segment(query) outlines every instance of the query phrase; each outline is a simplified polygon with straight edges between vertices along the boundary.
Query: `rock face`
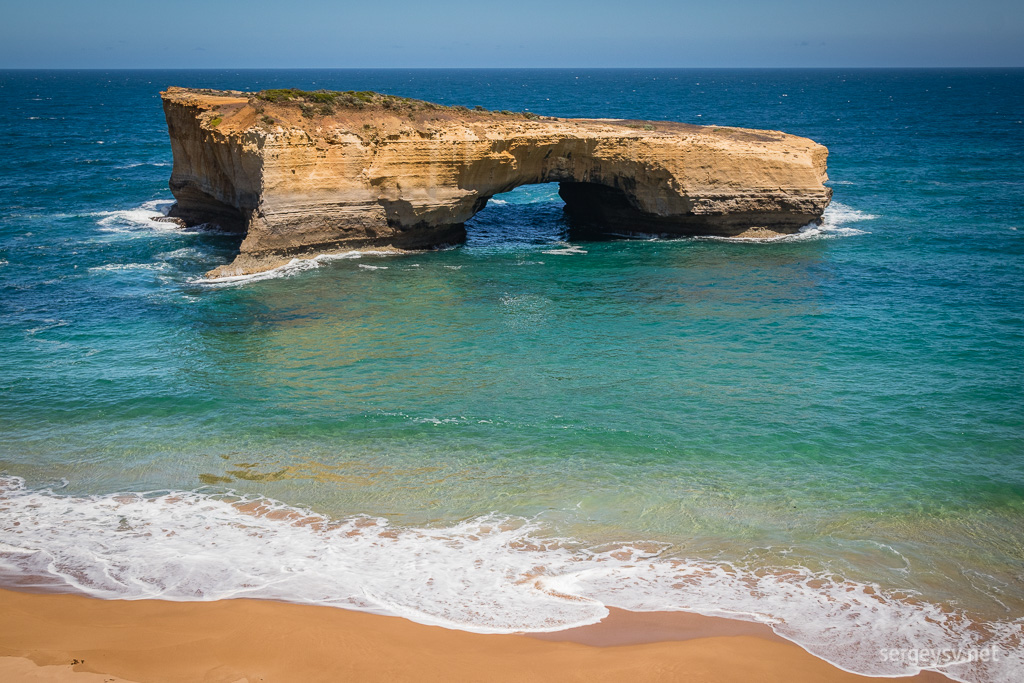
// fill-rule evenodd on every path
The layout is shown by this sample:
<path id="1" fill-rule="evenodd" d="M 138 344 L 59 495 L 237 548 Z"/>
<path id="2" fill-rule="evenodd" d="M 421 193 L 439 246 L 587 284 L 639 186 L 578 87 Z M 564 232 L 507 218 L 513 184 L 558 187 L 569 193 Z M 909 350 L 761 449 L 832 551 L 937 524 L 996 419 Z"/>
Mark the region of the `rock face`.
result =
<path id="1" fill-rule="evenodd" d="M 488 198 L 524 184 L 558 182 L 568 212 L 582 223 L 607 232 L 737 236 L 750 230 L 789 233 L 820 219 L 832 193 L 825 185 L 827 149 L 811 140 L 778 132 L 698 126 L 667 122 L 561 119 L 442 106 L 369 93 L 305 93 L 274 90 L 259 94 L 170 88 L 162 95 L 174 158 L 170 187 L 177 200 L 170 215 L 192 225 L 210 222 L 245 235 L 235 261 L 208 274 L 213 277 L 246 274 L 274 268 L 294 258 L 364 247 L 424 248 L 464 240 L 464 223 L 486 205 Z"/>

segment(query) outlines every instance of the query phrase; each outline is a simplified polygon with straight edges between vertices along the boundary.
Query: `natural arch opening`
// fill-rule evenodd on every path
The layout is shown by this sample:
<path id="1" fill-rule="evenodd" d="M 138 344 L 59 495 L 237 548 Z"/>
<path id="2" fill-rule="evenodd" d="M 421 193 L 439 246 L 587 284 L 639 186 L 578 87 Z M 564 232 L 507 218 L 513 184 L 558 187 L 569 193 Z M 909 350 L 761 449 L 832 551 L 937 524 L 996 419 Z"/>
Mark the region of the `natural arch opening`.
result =
<path id="1" fill-rule="evenodd" d="M 589 241 L 625 238 L 646 233 L 651 224 L 633 207 L 623 190 L 598 184 L 562 181 L 525 184 L 488 198 L 486 205 L 464 223 L 466 247 L 487 248 L 499 246 L 549 244 L 560 241 Z"/>
<path id="2" fill-rule="evenodd" d="M 564 212 L 565 203 L 558 194 L 559 183 L 540 183 L 522 185 L 507 192 L 497 194 L 488 199 L 486 205 L 465 223 L 465 245 L 470 248 L 479 248 L 483 249 L 508 246 L 548 244 L 569 238 L 569 230 Z"/>

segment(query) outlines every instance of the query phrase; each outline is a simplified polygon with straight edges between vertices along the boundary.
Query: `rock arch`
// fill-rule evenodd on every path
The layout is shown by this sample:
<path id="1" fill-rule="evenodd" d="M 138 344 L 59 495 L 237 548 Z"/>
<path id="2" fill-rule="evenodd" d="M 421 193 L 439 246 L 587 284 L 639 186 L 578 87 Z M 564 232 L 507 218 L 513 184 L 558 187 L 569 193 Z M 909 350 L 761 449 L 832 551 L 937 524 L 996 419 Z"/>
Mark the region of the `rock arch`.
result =
<path id="1" fill-rule="evenodd" d="M 494 196 L 527 184 L 557 182 L 568 211 L 612 230 L 653 232 L 675 235 L 739 235 L 754 227 L 786 234 L 820 218 L 832 194 L 825 186 L 827 149 L 813 141 L 779 132 L 696 126 L 681 123 L 537 118 L 533 116 L 437 107 L 404 111 L 381 104 L 313 114 L 292 102 L 269 104 L 250 93 L 170 89 L 162 95 L 175 160 L 170 185 L 177 202 L 171 214 L 191 224 L 214 221 L 245 234 L 237 259 L 211 272 L 212 276 L 238 275 L 270 269 L 293 258 L 364 247 L 422 248 L 461 241 L 465 236 L 464 224 Z"/>

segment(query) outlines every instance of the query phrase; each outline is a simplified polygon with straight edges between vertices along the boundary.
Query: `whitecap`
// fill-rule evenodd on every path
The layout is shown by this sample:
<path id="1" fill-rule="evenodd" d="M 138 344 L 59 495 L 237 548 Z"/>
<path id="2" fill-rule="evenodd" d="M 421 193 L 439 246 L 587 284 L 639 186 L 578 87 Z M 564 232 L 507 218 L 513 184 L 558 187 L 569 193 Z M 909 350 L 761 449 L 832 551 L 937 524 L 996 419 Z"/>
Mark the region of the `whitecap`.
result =
<path id="1" fill-rule="evenodd" d="M 106 211 L 88 214 L 98 218 L 97 222 L 100 232 L 115 233 L 162 232 L 170 232 L 179 233 L 183 230 L 174 223 L 153 221 L 152 219 L 166 216 L 174 202 L 170 200 L 154 200 L 148 201 L 133 209 Z"/>
<path id="2" fill-rule="evenodd" d="M 530 205 L 554 203 L 563 204 L 562 200 L 558 193 L 558 188 L 556 184 L 546 183 L 523 185 L 507 193 L 501 193 L 501 198 L 495 196 L 488 199 L 488 204 L 507 205 Z"/>
<path id="3" fill-rule="evenodd" d="M 283 265 L 266 271 L 246 275 L 226 276 L 214 278 L 196 278 L 190 281 L 193 284 L 199 284 L 211 286 L 237 285 L 271 279 L 290 277 L 302 272 L 318 268 L 323 264 L 338 260 L 357 259 L 367 256 L 391 256 L 408 253 L 396 250 L 352 250 L 347 252 L 332 254 L 322 254 L 309 258 L 295 258 Z"/>
<path id="4" fill-rule="evenodd" d="M 131 271 L 135 270 L 152 271 L 159 271 L 168 269 L 170 265 L 162 263 L 132 263 L 120 264 L 116 263 L 93 267 L 87 269 L 91 272 L 116 271 Z"/>
<path id="5" fill-rule="evenodd" d="M 823 217 L 824 223 L 837 226 L 847 223 L 878 219 L 879 216 L 849 206 L 838 202 L 831 202 L 824 212 Z"/>
<path id="6" fill-rule="evenodd" d="M 576 245 L 572 245 L 565 243 L 558 243 L 565 246 L 558 249 L 543 250 L 542 253 L 552 255 L 579 255 L 586 254 L 589 252 Z"/>
<path id="7" fill-rule="evenodd" d="M 161 253 L 156 255 L 156 258 L 162 260 L 198 260 L 206 258 L 206 254 L 202 251 L 193 247 L 186 247 L 175 250 Z"/>
<path id="8" fill-rule="evenodd" d="M 693 238 L 697 240 L 755 243 L 766 243 L 789 242 L 847 237 L 871 234 L 867 231 L 849 227 L 845 224 L 877 219 L 879 216 L 862 211 L 837 202 L 832 202 L 826 209 L 822 217 L 821 223 L 810 223 L 802 227 L 797 233 L 780 235 L 773 237 L 728 237 L 704 236 Z"/>
<path id="9" fill-rule="evenodd" d="M 377 266 L 366 264 L 358 264 L 358 268 L 369 270 L 377 270 L 388 269 L 388 266 Z"/>
<path id="10" fill-rule="evenodd" d="M 167 162 L 136 162 L 127 164 L 115 166 L 114 169 L 124 170 L 146 166 L 161 167 L 168 167 L 172 165 Z"/>
<path id="11" fill-rule="evenodd" d="M 443 418 L 423 417 L 421 418 L 409 418 L 413 423 L 424 424 L 432 424 L 436 426 L 447 424 L 462 424 L 466 422 L 464 417 L 455 418 L 457 417 Z"/>

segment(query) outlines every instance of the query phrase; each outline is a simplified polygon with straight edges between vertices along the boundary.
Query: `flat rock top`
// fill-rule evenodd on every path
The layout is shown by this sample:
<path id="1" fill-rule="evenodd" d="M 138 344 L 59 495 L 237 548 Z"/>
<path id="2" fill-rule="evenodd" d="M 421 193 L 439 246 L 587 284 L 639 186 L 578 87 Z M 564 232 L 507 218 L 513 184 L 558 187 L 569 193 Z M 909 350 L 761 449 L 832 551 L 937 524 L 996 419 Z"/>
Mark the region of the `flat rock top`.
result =
<path id="1" fill-rule="evenodd" d="M 329 131 L 344 131 L 365 139 L 433 138 L 456 129 L 480 138 L 550 136 L 638 139 L 670 138 L 718 146 L 764 147 L 780 143 L 800 147 L 817 145 L 810 140 L 781 132 L 716 126 L 701 126 L 678 122 L 619 119 L 576 119 L 539 116 L 529 112 L 490 111 L 480 108 L 441 105 L 429 102 L 368 92 L 346 92 L 274 90 L 255 93 L 170 87 L 162 95 L 165 102 L 196 108 L 204 127 L 226 135 L 248 132 L 272 133 L 300 129 L 318 138 Z"/>

